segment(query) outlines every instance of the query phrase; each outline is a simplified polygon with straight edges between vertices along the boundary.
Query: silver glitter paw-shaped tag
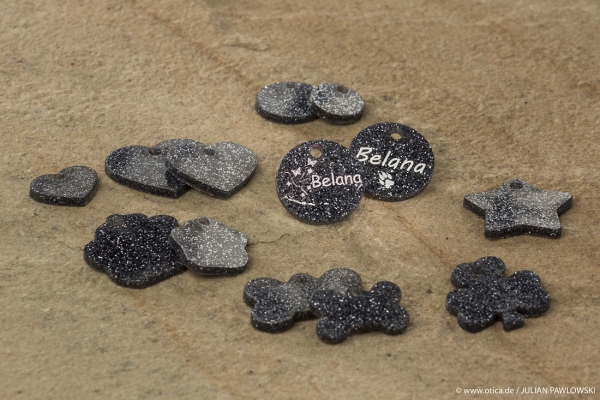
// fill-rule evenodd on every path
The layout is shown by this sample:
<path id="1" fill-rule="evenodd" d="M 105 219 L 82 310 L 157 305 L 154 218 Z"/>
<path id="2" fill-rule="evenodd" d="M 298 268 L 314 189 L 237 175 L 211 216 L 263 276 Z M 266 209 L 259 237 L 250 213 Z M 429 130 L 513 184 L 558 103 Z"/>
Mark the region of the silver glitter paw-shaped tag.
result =
<path id="1" fill-rule="evenodd" d="M 286 283 L 270 278 L 263 278 L 255 279 L 247 283 L 244 289 L 244 301 L 252 307 L 251 322 L 256 329 L 272 333 L 281 332 L 291 328 L 296 321 L 315 318 L 315 314 L 311 311 L 310 300 L 315 293 L 321 290 L 330 290 L 335 293 L 344 292 L 350 288 L 361 284 L 361 278 L 357 273 L 349 269 L 339 268 L 328 271 L 319 278 L 315 278 L 310 275 L 302 273 L 293 275 Z"/>
<path id="2" fill-rule="evenodd" d="M 247 244 L 247 237 L 241 232 L 230 229 L 222 223 L 205 217 L 201 217 L 186 222 L 183 226 L 173 229 L 170 236 L 171 244 L 179 253 L 183 264 L 194 272 L 204 275 L 235 275 L 245 271 L 248 261 L 248 255 L 245 249 Z"/>
<path id="3" fill-rule="evenodd" d="M 401 298 L 401 289 L 392 282 L 382 281 L 374 285 L 370 291 L 364 291 L 359 286 L 350 288 L 347 292 L 342 294 L 331 291 L 319 291 L 311 299 L 311 309 L 320 318 L 317 328 L 317 334 L 324 342 L 332 344 L 343 342 L 351 333 L 377 330 L 390 335 L 398 335 L 405 331 L 409 323 L 409 316 L 405 309 L 398 304 Z"/>
<path id="4" fill-rule="evenodd" d="M 202 191 L 216 197 L 225 198 L 231 196 L 245 186 L 255 171 L 257 164 L 257 159 L 253 152 L 247 148 L 238 144 L 227 142 L 218 143 L 208 146 L 198 142 L 191 142 L 180 146 L 176 146 L 170 150 L 166 162 L 168 170 L 179 179 L 198 190 Z"/>
<path id="5" fill-rule="evenodd" d="M 524 317 L 534 317 L 542 315 L 548 310 L 550 303 L 550 296 L 543 290 L 540 279 L 534 272 L 525 270 L 516 272 L 508 277 L 504 277 L 505 265 L 501 259 L 494 257 L 484 257 L 472 263 L 461 264 L 454 268 L 451 278 L 451 283 L 458 288 L 447 295 L 446 306 L 448 312 L 457 317 L 459 326 L 470 332 L 478 332 L 493 324 L 496 320 L 501 320 L 505 331 L 521 328 L 524 324 Z"/>
<path id="6" fill-rule="evenodd" d="M 464 199 L 464 207 L 485 218 L 485 237 L 492 239 L 501 238 L 521 234 L 529 234 L 557 238 L 561 236 L 561 224 L 558 216 L 568 210 L 572 204 L 572 195 L 567 192 L 561 192 L 543 191 L 519 179 L 511 179 L 493 191 L 467 194 Z"/>
<path id="7" fill-rule="evenodd" d="M 64 169 L 55 175 L 51 174 L 37 177 L 30 183 L 30 197 L 36 201 L 43 203 L 54 205 L 73 206 L 85 206 L 93 198 L 98 186 L 98 177 L 95 171 L 89 167 L 81 166 L 73 166 Z"/>

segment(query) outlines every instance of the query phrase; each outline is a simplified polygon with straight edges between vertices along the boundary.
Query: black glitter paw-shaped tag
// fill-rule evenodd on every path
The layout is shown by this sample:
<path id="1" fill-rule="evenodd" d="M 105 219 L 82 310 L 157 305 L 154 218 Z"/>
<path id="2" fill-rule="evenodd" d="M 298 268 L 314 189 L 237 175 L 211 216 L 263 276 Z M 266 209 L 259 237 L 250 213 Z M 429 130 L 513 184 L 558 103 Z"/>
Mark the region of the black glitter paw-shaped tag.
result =
<path id="1" fill-rule="evenodd" d="M 187 270 L 180 261 L 177 251 L 171 247 L 169 241 L 171 230 L 177 227 L 178 223 L 175 218 L 164 215 L 155 216 L 150 218 L 142 214 L 119 215 L 110 215 L 103 224 L 96 229 L 95 238 L 84 247 L 84 259 L 92 267 L 107 274 L 113 281 L 119 285 L 131 288 L 145 288 Z"/>
<path id="2" fill-rule="evenodd" d="M 392 282 L 383 281 L 375 284 L 369 292 L 363 290 L 358 286 L 350 288 L 347 292 L 342 294 L 331 291 L 322 291 L 315 293 L 311 301 L 311 310 L 320 318 L 317 328 L 317 334 L 323 341 L 333 344 L 343 342 L 351 333 L 378 330 L 390 335 L 396 335 L 402 333 L 407 327 L 409 323 L 409 316 L 405 309 L 398 304 L 401 298 L 401 289 Z"/>
<path id="3" fill-rule="evenodd" d="M 98 177 L 95 171 L 89 167 L 81 166 L 73 166 L 64 169 L 55 175 L 51 174 L 37 177 L 30 183 L 30 197 L 36 201 L 43 203 L 54 205 L 73 206 L 85 206 L 93 198 L 98 186 Z"/>
<path id="4" fill-rule="evenodd" d="M 165 163 L 169 149 L 174 146 L 196 141 L 185 139 L 172 139 L 160 143 L 154 147 L 136 146 L 127 146 L 114 151 L 105 159 L 105 171 L 108 176 L 115 181 L 136 190 L 151 194 L 173 198 L 178 198 L 187 191 L 190 187 L 167 171 Z"/>
<path id="5" fill-rule="evenodd" d="M 187 221 L 183 226 L 173 229 L 170 237 L 172 246 L 179 252 L 183 264 L 193 271 L 203 275 L 235 275 L 244 271 L 248 262 L 248 255 L 245 249 L 247 244 L 247 237 L 241 232 L 230 229 L 222 223 L 202 216 L 193 220 Z"/>
<path id="6" fill-rule="evenodd" d="M 265 87 L 257 94 L 256 101 L 256 109 L 259 115 L 268 120 L 279 123 L 286 124 L 298 124 L 313 121 L 319 117 L 310 110 L 309 101 L 309 97 L 313 86 L 299 82 L 280 82 Z"/>
<path id="7" fill-rule="evenodd" d="M 434 157 L 432 149 L 426 139 L 412 128 L 396 123 L 379 123 L 363 129 L 353 140 L 349 149 L 352 156 L 363 164 L 365 172 L 365 189 L 367 194 L 378 199 L 388 201 L 398 201 L 407 199 L 414 196 L 424 189 L 430 181 L 434 168 Z"/>
<path id="8" fill-rule="evenodd" d="M 198 142 L 192 142 L 180 146 L 176 146 L 169 151 L 166 164 L 170 172 L 184 182 L 198 190 L 202 191 L 216 197 L 225 198 L 231 196 L 245 186 L 255 171 L 257 164 L 257 159 L 253 152 L 247 148 L 238 144 L 226 142 L 218 143 L 208 146 Z"/>
<path id="9" fill-rule="evenodd" d="M 332 83 L 325 83 L 313 88 L 309 98 L 310 109 L 320 118 L 327 122 L 334 124 L 343 125 L 355 123 L 362 117 L 364 110 L 364 102 L 361 96 L 351 89 L 345 86 Z"/>
<path id="10" fill-rule="evenodd" d="M 451 279 L 452 284 L 459 289 L 453 291 L 448 294 L 446 302 L 446 309 L 452 314 L 458 317 L 458 325 L 469 332 L 478 332 L 493 324 L 497 320 L 501 320 L 505 331 L 521 328 L 524 324 L 524 317 L 534 317 L 542 315 L 548 310 L 550 303 L 550 296 L 543 290 L 539 276 L 531 271 L 518 271 L 508 277 L 504 277 L 505 265 L 501 259 L 494 257 L 484 257 L 472 263 L 461 264 L 454 268 Z"/>
<path id="11" fill-rule="evenodd" d="M 561 227 L 559 216 L 570 208 L 572 204 L 572 194 L 565 192 L 543 191 L 519 179 L 511 179 L 493 191 L 467 194 L 464 199 L 464 206 L 468 209 L 485 218 L 485 236 L 490 239 L 502 238 L 522 234 L 529 234 L 558 239 L 561 235 Z"/>
<path id="12" fill-rule="evenodd" d="M 316 224 L 325 224 L 339 221 L 351 214 L 361 201 L 364 190 L 363 179 L 363 169 L 359 164 L 350 154 L 346 148 L 337 143 L 323 140 L 304 142 L 286 154 L 279 167 L 276 180 L 277 191 L 280 199 L 285 208 L 294 216 L 304 221 Z"/>
<path id="13" fill-rule="evenodd" d="M 351 287 L 360 286 L 362 278 L 355 272 L 348 269 L 339 268 L 330 270 L 317 279 L 307 274 L 295 274 L 286 283 L 270 278 L 263 278 L 255 279 L 247 283 L 244 289 L 244 301 L 252 307 L 251 322 L 256 329 L 273 333 L 284 331 L 292 327 L 295 321 L 315 318 L 315 314 L 311 311 L 310 300 L 315 293 L 321 290 L 330 290 L 335 293 L 344 292 Z"/>

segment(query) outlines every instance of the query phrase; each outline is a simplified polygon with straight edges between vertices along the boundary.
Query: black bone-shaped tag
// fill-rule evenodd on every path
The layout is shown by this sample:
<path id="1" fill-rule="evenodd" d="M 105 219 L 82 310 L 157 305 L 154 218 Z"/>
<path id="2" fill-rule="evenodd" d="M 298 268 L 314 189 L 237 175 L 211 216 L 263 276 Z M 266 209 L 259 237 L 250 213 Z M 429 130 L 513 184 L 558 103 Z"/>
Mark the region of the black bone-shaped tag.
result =
<path id="1" fill-rule="evenodd" d="M 409 316 L 405 309 L 398 304 L 401 298 L 401 289 L 392 282 L 382 281 L 374 285 L 371 290 L 367 292 L 358 287 L 352 287 L 342 294 L 330 290 L 317 292 L 311 299 L 311 310 L 320 318 L 317 328 L 317 335 L 324 341 L 331 344 L 342 342 L 352 333 L 378 330 L 390 335 L 397 335 L 405 331 L 409 323 Z"/>

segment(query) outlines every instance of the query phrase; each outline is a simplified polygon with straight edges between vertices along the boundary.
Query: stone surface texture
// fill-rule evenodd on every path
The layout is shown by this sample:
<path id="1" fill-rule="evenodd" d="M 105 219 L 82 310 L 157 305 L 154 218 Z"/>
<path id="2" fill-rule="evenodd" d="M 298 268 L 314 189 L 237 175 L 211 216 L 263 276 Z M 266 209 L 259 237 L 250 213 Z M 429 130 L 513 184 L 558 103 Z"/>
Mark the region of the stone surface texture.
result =
<path id="1" fill-rule="evenodd" d="M 0 234 L 0 398 L 161 399 L 317 398 L 456 399 L 455 387 L 592 386 L 600 387 L 599 215 L 600 103 L 600 6 L 597 0 L 463 1 L 259 1 L 107 0 L 30 2 L 3 0 L 0 6 L 0 137 L 3 149 Z M 316 226 L 297 221 L 280 203 L 274 186 L 277 169 L 286 152 L 306 140 L 327 139 L 348 146 L 361 129 L 387 120 L 413 127 L 427 138 L 435 154 L 435 173 L 426 189 L 409 201 L 394 203 L 364 198 L 351 217 L 337 224 Z M 185 272 L 144 290 L 124 289 L 90 268 L 82 259 L 83 248 L 108 215 L 132 213 L 172 216 L 183 222 L 205 214 L 247 234 L 250 266 L 241 276 L 208 278 Z M 411 315 L 410 327 L 399 337 L 367 332 L 335 346 L 325 345 L 314 333 L 318 320 L 304 321 L 279 336 L 253 330 L 241 292 L 248 281 L 267 276 L 284 282 L 298 270 L 317 276 L 342 265 L 362 275 L 365 289 L 382 280 L 395 282 L 404 291 L 401 304 Z M 240 193 L 224 201 L 193 190 L 176 200 L 137 192 L 110 180 L 103 172 L 105 156 L 115 149 L 137 143 L 151 145 L 172 138 L 190 138 L 204 143 L 235 142 L 252 149 L 259 161 L 255 175 Z M 475 335 L 464 331 L 444 308 L 446 294 L 454 289 L 448 278 L 456 265 L 492 254 L 506 262 L 508 276 L 518 270 L 536 271 L 553 300 L 549 312 L 507 335 L 498 323 Z M 462 206 L 464 194 L 491 189 L 516 176 L 542 189 L 570 191 L 574 198 L 573 208 L 561 216 L 562 237 L 556 241 L 525 234 L 493 242 L 482 237 L 483 220 Z M 366 104 L 363 118 L 353 125 L 335 126 L 319 120 L 303 125 L 280 125 L 265 120 L 254 110 L 256 94 L 267 84 L 280 81 L 339 82 L 359 92 Z M 99 172 L 97 196 L 85 207 L 55 207 L 30 200 L 29 183 L 41 173 L 56 172 L 68 165 L 86 165 Z"/>

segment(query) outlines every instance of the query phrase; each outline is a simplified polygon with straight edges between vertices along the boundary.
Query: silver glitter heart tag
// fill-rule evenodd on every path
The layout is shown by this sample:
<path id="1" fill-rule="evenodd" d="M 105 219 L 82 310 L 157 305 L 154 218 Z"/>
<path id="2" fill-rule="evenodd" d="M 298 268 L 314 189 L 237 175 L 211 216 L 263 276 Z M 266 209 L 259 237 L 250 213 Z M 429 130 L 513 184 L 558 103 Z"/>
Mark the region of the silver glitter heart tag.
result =
<path id="1" fill-rule="evenodd" d="M 200 217 L 193 220 L 188 221 L 181 227 L 176 228 L 171 231 L 170 240 L 172 247 L 178 251 L 181 261 L 185 266 L 193 271 L 203 275 L 235 275 L 244 271 L 248 262 L 248 255 L 245 249 L 247 242 L 247 237 L 241 232 L 229 228 L 222 223 L 205 217 Z"/>
<path id="2" fill-rule="evenodd" d="M 196 189 L 216 197 L 225 198 L 231 196 L 245 186 L 252 176 L 257 166 L 257 159 L 253 152 L 247 148 L 238 144 L 227 142 L 218 143 L 208 146 L 198 142 L 192 142 L 170 148 L 166 161 L 167 170 L 182 181 Z"/>

